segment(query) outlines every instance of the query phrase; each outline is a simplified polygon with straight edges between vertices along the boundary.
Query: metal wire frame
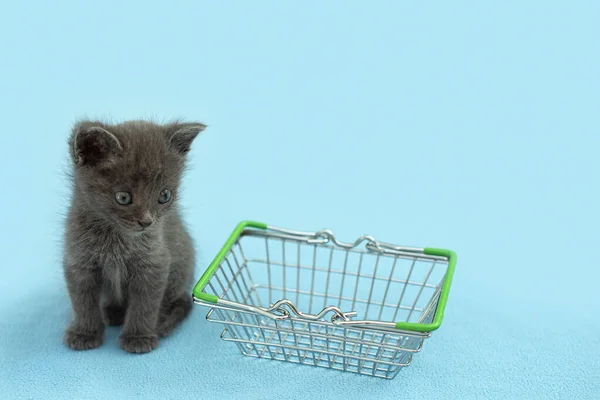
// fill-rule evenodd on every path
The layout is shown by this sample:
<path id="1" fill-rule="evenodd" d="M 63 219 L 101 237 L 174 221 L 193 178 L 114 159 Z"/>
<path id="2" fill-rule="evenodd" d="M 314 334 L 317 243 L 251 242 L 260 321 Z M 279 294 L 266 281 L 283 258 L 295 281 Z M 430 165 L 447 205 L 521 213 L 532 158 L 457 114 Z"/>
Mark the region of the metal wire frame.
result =
<path id="1" fill-rule="evenodd" d="M 432 322 L 443 281 L 443 275 L 430 283 L 435 266 L 444 267 L 445 260 L 386 244 L 390 250 L 387 254 L 368 241 L 365 251 L 356 249 L 356 244 L 348 245 L 337 241 L 299 240 L 294 234 L 252 231 L 243 235 L 232 248 L 208 284 L 211 291 L 219 295 L 219 304 L 212 304 L 206 319 L 226 325 L 220 337 L 226 341 L 233 342 L 244 355 L 323 367 L 391 379 L 404 367 L 410 364 L 413 354 L 421 350 L 423 342 L 431 334 L 396 330 L 393 323 L 401 312 L 406 321 L 415 320 L 420 323 Z M 264 253 L 247 257 L 244 251 L 243 241 L 246 236 L 262 237 L 264 241 Z M 380 266 L 381 257 L 391 257 L 393 264 L 387 274 Z M 406 277 L 398 275 L 400 260 L 410 263 Z M 341 251 L 344 256 L 343 266 L 333 263 L 334 251 Z M 325 286 L 323 291 L 316 290 L 315 278 L 324 274 Z M 317 259 L 317 250 L 323 250 L 330 255 L 324 265 Z M 420 280 L 415 273 L 417 263 L 428 263 Z M 302 260 L 302 246 L 312 249 L 312 259 Z M 374 269 L 366 268 L 364 259 L 375 256 Z M 359 256 L 357 269 L 350 265 L 349 258 L 351 254 Z M 342 304 L 352 304 L 347 311 L 342 311 Z M 393 296 L 391 286 L 402 289 Z M 298 307 L 302 302 L 306 306 L 304 314 Z M 332 315 L 331 322 L 324 318 L 328 313 Z M 276 257 L 273 251 L 277 246 L 280 250 Z M 268 302 L 262 301 L 261 295 L 268 298 Z M 365 318 L 361 320 L 353 320 L 355 316 Z M 328 302 L 333 302 L 336 306 L 327 306 Z M 380 321 L 383 316 L 387 316 L 386 321 Z"/>

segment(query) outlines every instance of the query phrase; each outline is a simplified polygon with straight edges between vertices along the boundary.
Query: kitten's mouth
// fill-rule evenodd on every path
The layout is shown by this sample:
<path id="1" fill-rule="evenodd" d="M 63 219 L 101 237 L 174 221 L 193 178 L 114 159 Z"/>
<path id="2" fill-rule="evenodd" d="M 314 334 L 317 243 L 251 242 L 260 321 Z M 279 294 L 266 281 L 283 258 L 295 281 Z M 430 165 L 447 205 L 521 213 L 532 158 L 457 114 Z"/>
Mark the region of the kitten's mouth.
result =
<path id="1" fill-rule="evenodd" d="M 148 228 L 132 227 L 126 227 L 127 231 L 132 235 L 137 236 L 142 235 L 151 231 L 152 230 Z"/>
<path id="2" fill-rule="evenodd" d="M 132 221 L 119 219 L 119 224 L 128 231 L 138 234 L 144 232 L 148 231 L 152 228 L 150 227 L 146 227 L 139 225 L 139 224 Z"/>

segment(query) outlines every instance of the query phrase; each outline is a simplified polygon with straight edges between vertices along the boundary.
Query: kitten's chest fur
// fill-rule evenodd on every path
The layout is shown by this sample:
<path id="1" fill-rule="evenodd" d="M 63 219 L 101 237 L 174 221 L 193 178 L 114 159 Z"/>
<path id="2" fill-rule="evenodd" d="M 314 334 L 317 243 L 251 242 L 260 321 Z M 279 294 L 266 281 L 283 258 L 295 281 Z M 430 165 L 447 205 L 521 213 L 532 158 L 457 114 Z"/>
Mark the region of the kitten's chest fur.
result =
<path id="1" fill-rule="evenodd" d="M 120 235 L 113 232 L 114 233 L 104 233 L 95 237 L 95 247 L 100 250 L 96 255 L 100 264 L 108 266 L 112 266 L 120 268 L 125 268 L 139 264 L 144 261 L 148 262 L 153 258 L 161 256 L 166 256 L 167 249 L 163 242 L 160 232 L 147 233 L 131 235 L 130 237 Z"/>
<path id="2" fill-rule="evenodd" d="M 69 232 L 70 246 L 67 256 L 71 264 L 79 264 L 92 265 L 99 270 L 103 279 L 104 287 L 111 290 L 117 299 L 122 297 L 130 275 L 136 273 L 136 269 L 151 264 L 160 264 L 167 268 L 170 254 L 164 239 L 164 235 L 162 229 L 156 229 L 151 232 L 147 232 L 135 234 L 123 234 L 116 231 L 109 225 L 102 224 L 97 221 L 89 221 L 87 215 L 72 215 L 72 220 L 77 223 L 72 224 Z"/>
<path id="3" fill-rule="evenodd" d="M 114 298 L 120 300 L 124 298 L 124 293 L 127 289 L 128 282 L 130 275 L 136 273 L 136 268 L 143 268 L 143 264 L 154 263 L 159 259 L 164 260 L 168 257 L 168 250 L 164 245 L 160 232 L 149 234 L 141 234 L 125 238 L 117 236 L 98 238 L 102 242 L 106 251 L 100 253 L 98 261 L 101 267 L 102 274 L 104 279 L 104 287 L 112 292 Z"/>
<path id="4" fill-rule="evenodd" d="M 97 263 L 101 269 L 105 284 L 112 288 L 117 298 L 122 298 L 121 292 L 126 285 L 129 275 L 135 272 L 135 268 L 145 259 L 149 259 L 151 252 L 156 258 L 160 245 L 151 246 L 151 242 L 158 242 L 158 240 L 150 240 L 141 237 L 135 238 L 124 238 L 114 235 L 103 235 L 97 238 L 98 248 L 104 249 L 97 254 Z"/>

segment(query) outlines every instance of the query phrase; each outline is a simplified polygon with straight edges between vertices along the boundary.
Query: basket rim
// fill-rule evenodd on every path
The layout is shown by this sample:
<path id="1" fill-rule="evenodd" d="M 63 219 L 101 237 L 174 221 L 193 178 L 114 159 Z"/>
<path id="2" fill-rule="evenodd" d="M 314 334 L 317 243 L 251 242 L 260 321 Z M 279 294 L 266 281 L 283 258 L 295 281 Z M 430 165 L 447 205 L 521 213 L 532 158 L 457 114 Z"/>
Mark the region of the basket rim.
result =
<path id="1" fill-rule="evenodd" d="M 419 323 L 400 321 L 395 323 L 395 329 L 406 331 L 421 332 L 431 332 L 437 330 L 442 324 L 452 282 L 457 260 L 457 256 L 455 252 L 451 250 L 431 247 L 422 248 L 422 254 L 433 256 L 444 257 L 447 261 L 448 265 L 444 279 L 434 317 L 432 323 Z M 199 279 L 193 289 L 193 297 L 199 300 L 209 303 L 218 304 L 220 299 L 216 295 L 203 292 L 208 283 L 228 254 L 231 249 L 247 229 L 269 230 L 271 228 L 267 224 L 250 220 L 246 220 L 239 223 L 235 228 L 220 250 Z"/>

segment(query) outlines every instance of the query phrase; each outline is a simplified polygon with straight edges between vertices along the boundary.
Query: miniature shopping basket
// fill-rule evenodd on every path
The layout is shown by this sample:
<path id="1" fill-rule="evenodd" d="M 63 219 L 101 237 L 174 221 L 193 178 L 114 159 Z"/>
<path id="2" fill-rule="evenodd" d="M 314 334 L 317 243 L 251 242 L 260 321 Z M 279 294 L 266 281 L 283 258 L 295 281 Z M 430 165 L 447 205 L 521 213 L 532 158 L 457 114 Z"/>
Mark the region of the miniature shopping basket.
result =
<path id="1" fill-rule="evenodd" d="M 329 229 L 311 233 L 278 228 L 255 222 L 246 221 L 239 224 L 194 288 L 193 295 L 195 303 L 211 308 L 206 317 L 208 321 L 224 324 L 221 339 L 235 343 L 243 355 L 323 367 L 390 379 L 395 377 L 401 368 L 410 364 L 413 354 L 420 351 L 424 340 L 441 325 L 456 263 L 456 255 L 452 251 L 428 248 L 403 247 L 377 241 L 369 236 L 362 236 L 353 243 L 339 242 Z"/>

